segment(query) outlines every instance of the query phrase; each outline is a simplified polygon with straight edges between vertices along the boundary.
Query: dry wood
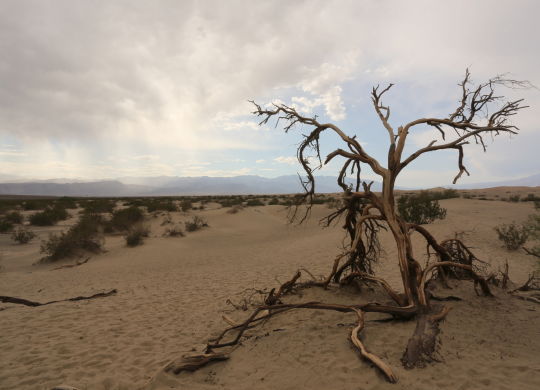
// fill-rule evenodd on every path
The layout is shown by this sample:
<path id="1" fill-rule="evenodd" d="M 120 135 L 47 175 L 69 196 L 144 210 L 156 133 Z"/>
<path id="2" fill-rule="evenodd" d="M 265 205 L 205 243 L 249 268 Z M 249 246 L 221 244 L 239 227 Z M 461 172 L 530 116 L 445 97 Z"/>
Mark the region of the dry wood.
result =
<path id="1" fill-rule="evenodd" d="M 32 307 L 43 306 L 61 302 L 89 300 L 97 298 L 106 297 L 116 294 L 118 290 L 114 289 L 106 292 L 97 293 L 90 296 L 81 296 L 60 300 L 51 301 L 44 303 L 42 303 L 21 298 L 14 297 L 8 296 L 0 296 L 0 302 L 7 303 L 18 304 L 27 306 Z"/>

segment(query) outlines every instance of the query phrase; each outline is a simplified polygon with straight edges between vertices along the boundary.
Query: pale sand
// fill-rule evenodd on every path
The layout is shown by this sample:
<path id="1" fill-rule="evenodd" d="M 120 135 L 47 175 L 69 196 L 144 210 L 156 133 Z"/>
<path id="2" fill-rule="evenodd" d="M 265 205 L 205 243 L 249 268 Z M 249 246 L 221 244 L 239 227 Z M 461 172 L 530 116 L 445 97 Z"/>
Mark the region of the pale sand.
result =
<path id="1" fill-rule="evenodd" d="M 540 306 L 514 298 L 495 288 L 496 299 L 477 297 L 470 283 L 465 282 L 450 291 L 438 291 L 439 295 L 458 295 L 466 300 L 449 303 L 453 308 L 442 326 L 440 357 L 443 362 L 431 364 L 424 369 L 404 370 L 399 361 L 415 322 L 367 322 L 363 334 L 367 348 L 388 362 L 400 377 L 397 385 L 388 384 L 373 368 L 357 357 L 347 338 L 354 319 L 352 315 L 306 310 L 284 314 L 249 332 L 253 337 L 243 342 L 228 361 L 211 365 L 193 374 L 183 373 L 176 377 L 159 372 L 168 362 L 204 344 L 208 337 L 228 326 L 221 320 L 227 298 L 236 299 L 243 289 L 273 287 L 290 278 L 299 267 L 306 267 L 315 274 L 327 274 L 343 239 L 340 228 L 321 229 L 315 221 L 329 210 L 318 205 L 309 224 L 300 227 L 286 225 L 283 206 L 246 208 L 236 214 L 227 214 L 225 209 L 206 210 L 199 213 L 209 221 L 210 227 L 182 238 L 160 238 L 162 217 L 151 219 L 152 233 L 143 246 L 127 249 L 121 236 L 105 238 L 107 253 L 93 256 L 88 263 L 77 267 L 50 271 L 60 264 L 31 266 L 39 257 L 39 240 L 25 246 L 13 245 L 7 236 L 0 237 L 1 252 L 0 293 L 42 302 L 90 294 L 117 288 L 117 296 L 79 302 L 67 302 L 34 308 L 0 303 L 0 371 L 0 389 L 49 389 L 61 383 L 83 389 L 387 389 L 540 389 Z M 492 227 L 510 221 L 523 222 L 533 211 L 532 204 L 452 199 L 440 203 L 449 210 L 447 218 L 427 226 L 438 239 L 452 238 L 455 232 L 466 232 L 464 240 L 482 260 L 490 262 L 495 270 L 508 258 L 511 279 L 517 284 L 523 283 L 537 264 L 532 257 L 503 250 Z M 289 301 L 323 300 L 333 302 L 384 300 L 383 296 L 367 293 L 359 297 L 345 290 L 328 292 L 312 289 Z M 377 271 L 398 289 L 399 279 L 392 240 L 382 235 L 386 253 Z M 417 258 L 423 263 L 424 243 L 415 239 Z M 234 311 L 229 316 L 240 321 L 248 312 Z M 44 238 L 51 229 L 59 231 L 60 227 L 41 229 L 39 237 Z M 174 212 L 173 221 L 183 221 L 188 217 Z M 377 315 L 368 315 L 367 320 L 377 319 Z"/>

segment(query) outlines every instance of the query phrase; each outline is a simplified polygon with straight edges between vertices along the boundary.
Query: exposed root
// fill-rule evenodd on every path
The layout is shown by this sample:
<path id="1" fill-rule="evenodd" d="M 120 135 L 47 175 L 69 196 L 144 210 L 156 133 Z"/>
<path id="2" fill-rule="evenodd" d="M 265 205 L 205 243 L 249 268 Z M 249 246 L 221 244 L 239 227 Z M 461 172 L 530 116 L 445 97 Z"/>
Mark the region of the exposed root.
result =
<path id="1" fill-rule="evenodd" d="M 229 355 L 225 353 L 213 353 L 209 353 L 194 355 L 187 355 L 182 357 L 179 361 L 175 361 L 168 364 L 164 369 L 165 372 L 172 373 L 177 375 L 183 371 L 195 371 L 211 362 L 216 361 L 221 361 L 229 359 Z"/>
<path id="2" fill-rule="evenodd" d="M 359 335 L 362 330 L 364 326 L 364 316 L 363 311 L 357 309 L 353 309 L 357 315 L 358 321 L 356 328 L 355 326 L 351 331 L 350 339 L 354 346 L 356 346 L 361 356 L 375 365 L 386 377 L 390 383 L 396 383 L 398 379 L 389 366 L 377 356 L 367 351 L 365 347 L 361 341 Z"/>
<path id="3" fill-rule="evenodd" d="M 82 265 L 86 263 L 90 260 L 90 257 L 89 257 L 82 261 L 78 261 L 74 264 L 65 265 L 51 269 L 51 271 L 67 268 L 70 268 Z"/>
<path id="4" fill-rule="evenodd" d="M 440 332 L 439 325 L 439 321 L 443 319 L 447 314 L 449 309 L 443 308 L 438 314 L 426 313 L 420 314 L 417 318 L 417 324 L 413 336 L 409 339 L 407 347 L 401 360 L 405 368 L 409 369 L 417 367 L 425 367 L 426 364 L 437 360 L 434 356 L 437 346 L 437 338 Z"/>
<path id="5" fill-rule="evenodd" d="M 15 297 L 7 296 L 0 296 L 0 302 L 6 303 L 10 303 L 23 305 L 31 307 L 43 306 L 56 303 L 62 302 L 75 301 L 88 300 L 98 298 L 111 296 L 116 294 L 118 290 L 114 289 L 107 292 L 98 293 L 90 296 L 81 296 L 60 300 L 51 301 L 44 303 L 37 302 Z"/>

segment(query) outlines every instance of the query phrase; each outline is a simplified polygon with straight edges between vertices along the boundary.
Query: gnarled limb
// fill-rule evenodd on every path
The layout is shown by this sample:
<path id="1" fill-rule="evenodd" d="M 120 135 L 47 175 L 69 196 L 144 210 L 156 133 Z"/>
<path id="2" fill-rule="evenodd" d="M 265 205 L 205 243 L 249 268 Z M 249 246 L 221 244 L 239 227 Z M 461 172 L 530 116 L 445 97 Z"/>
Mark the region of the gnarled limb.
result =
<path id="1" fill-rule="evenodd" d="M 367 351 L 364 345 L 361 341 L 359 335 L 364 327 L 364 315 L 362 310 L 357 309 L 353 309 L 357 316 L 357 326 L 352 329 L 350 337 L 351 342 L 356 346 L 361 356 L 372 363 L 386 376 L 387 380 L 391 383 L 396 383 L 398 379 L 389 366 L 377 356 Z"/>
<path id="2" fill-rule="evenodd" d="M 403 297 L 393 290 L 390 286 L 384 279 L 380 278 L 361 272 L 352 272 L 340 282 L 343 283 L 347 283 L 354 278 L 358 278 L 368 280 L 375 282 L 381 286 L 388 294 L 391 298 L 396 303 L 400 306 L 406 306 L 406 303 Z"/>

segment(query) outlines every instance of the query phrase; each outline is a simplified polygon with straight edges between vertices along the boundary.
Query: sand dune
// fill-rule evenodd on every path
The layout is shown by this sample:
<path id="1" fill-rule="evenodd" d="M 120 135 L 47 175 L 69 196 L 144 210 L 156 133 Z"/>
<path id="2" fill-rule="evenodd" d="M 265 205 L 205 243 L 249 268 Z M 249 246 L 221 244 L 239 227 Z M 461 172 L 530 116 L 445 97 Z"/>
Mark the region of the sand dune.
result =
<path id="1" fill-rule="evenodd" d="M 0 294 L 40 301 L 46 301 L 91 294 L 116 288 L 118 295 L 88 301 L 59 303 L 35 308 L 6 304 L 0 305 L 0 389 L 49 389 L 64 383 L 82 389 L 377 389 L 470 389 L 540 389 L 540 306 L 513 298 L 496 289 L 497 299 L 477 297 L 470 283 L 464 282 L 440 294 L 457 295 L 465 300 L 450 303 L 453 309 L 442 326 L 440 357 L 443 362 L 409 371 L 402 368 L 399 360 L 414 326 L 412 322 L 368 322 L 364 334 L 366 346 L 394 367 L 400 379 L 398 385 L 390 385 L 372 368 L 356 356 L 346 339 L 354 316 L 326 312 L 300 311 L 274 318 L 250 333 L 251 337 L 236 350 L 229 361 L 211 365 L 192 374 L 169 375 L 160 371 L 168 362 L 205 343 L 208 337 L 227 326 L 220 318 L 226 309 L 231 318 L 242 319 L 248 314 L 242 311 L 231 311 L 225 300 L 239 298 L 243 289 L 273 287 L 287 279 L 301 266 L 316 274 L 326 274 L 339 250 L 342 236 L 339 226 L 321 229 L 315 221 L 329 210 L 317 205 L 309 223 L 301 226 L 286 225 L 284 208 L 280 206 L 246 208 L 237 214 L 228 214 L 224 208 L 197 212 L 208 220 L 210 227 L 181 238 L 161 238 L 163 216 L 151 220 L 151 236 L 141 247 L 125 248 L 122 236 L 106 236 L 106 253 L 93 256 L 88 263 L 77 267 L 53 270 L 58 264 L 32 265 L 39 257 L 39 240 L 25 246 L 13 245 L 6 236 L 0 238 L 1 253 Z M 523 283 L 536 265 L 534 259 L 521 253 L 506 252 L 497 241 L 493 227 L 503 222 L 522 221 L 533 211 L 532 204 L 458 199 L 440 201 L 448 210 L 447 218 L 428 226 L 438 239 L 451 238 L 458 231 L 481 260 L 488 261 L 495 271 L 507 259 L 510 265 L 510 277 L 516 284 Z M 347 290 L 324 291 L 313 289 L 287 299 L 291 301 L 322 300 L 337 302 L 380 299 L 377 292 L 367 292 L 359 298 Z M 391 238 L 383 235 L 382 241 L 386 251 L 377 271 L 398 289 L 399 279 Z M 422 262 L 423 243 L 419 240 L 414 243 L 418 259 Z M 66 228 L 59 226 L 38 231 L 44 239 L 50 230 Z M 173 221 L 184 221 L 187 216 L 173 212 Z"/>

